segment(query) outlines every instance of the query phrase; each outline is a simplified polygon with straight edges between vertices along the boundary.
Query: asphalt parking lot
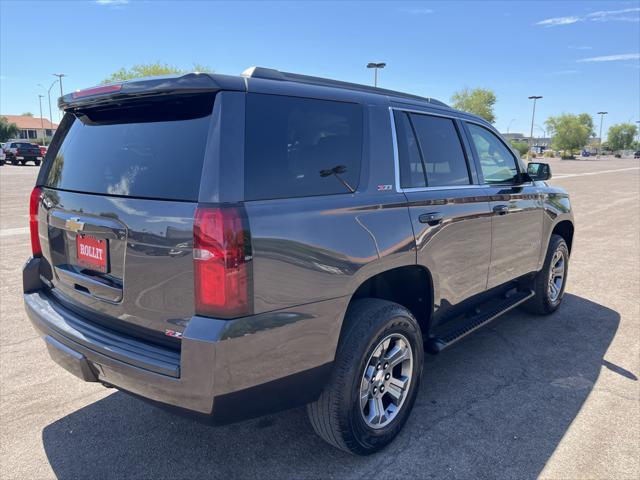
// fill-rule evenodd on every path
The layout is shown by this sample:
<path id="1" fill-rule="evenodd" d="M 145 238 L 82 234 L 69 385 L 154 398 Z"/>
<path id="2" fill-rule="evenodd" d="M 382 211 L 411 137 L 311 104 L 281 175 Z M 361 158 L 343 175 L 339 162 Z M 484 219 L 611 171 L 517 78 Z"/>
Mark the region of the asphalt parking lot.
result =
<path id="1" fill-rule="evenodd" d="M 570 161 L 552 160 L 553 183 L 570 191 L 575 209 L 576 230 L 565 303 L 554 316 L 539 318 L 520 311 L 512 312 L 437 357 L 427 357 L 421 389 L 411 418 L 398 439 L 386 451 L 363 459 L 332 449 L 315 436 L 302 408 L 225 427 L 209 427 L 170 414 L 114 390 L 81 382 L 55 365 L 24 314 L 21 297 L 21 267 L 30 252 L 28 229 L 28 197 L 38 171 L 37 167 L 0 166 L 0 478 L 7 479 L 136 477 L 141 478 L 443 478 L 640 478 L 640 164 L 640 160 L 605 158 Z"/>

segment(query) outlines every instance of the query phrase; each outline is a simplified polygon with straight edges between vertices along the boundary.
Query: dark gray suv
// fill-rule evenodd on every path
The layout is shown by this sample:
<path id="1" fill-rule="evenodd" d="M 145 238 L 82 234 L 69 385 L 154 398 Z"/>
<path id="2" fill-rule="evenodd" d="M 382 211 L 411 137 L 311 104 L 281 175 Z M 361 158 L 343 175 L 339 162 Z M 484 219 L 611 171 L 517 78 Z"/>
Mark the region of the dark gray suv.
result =
<path id="1" fill-rule="evenodd" d="M 524 164 L 489 123 L 432 99 L 359 85 L 254 67 L 239 77 L 210 74 L 192 74 L 106 85 L 65 95 L 58 101 L 65 115 L 49 149 L 29 203 L 33 255 L 24 268 L 24 302 L 31 321 L 42 334 L 52 359 L 81 379 L 109 386 L 215 423 L 226 423 L 305 404 L 315 432 L 336 447 L 359 454 L 375 452 L 390 442 L 406 422 L 418 392 L 424 352 L 437 353 L 519 304 L 539 314 L 551 314 L 562 301 L 574 228 L 568 194 L 544 182 L 551 176 L 548 164 Z"/>

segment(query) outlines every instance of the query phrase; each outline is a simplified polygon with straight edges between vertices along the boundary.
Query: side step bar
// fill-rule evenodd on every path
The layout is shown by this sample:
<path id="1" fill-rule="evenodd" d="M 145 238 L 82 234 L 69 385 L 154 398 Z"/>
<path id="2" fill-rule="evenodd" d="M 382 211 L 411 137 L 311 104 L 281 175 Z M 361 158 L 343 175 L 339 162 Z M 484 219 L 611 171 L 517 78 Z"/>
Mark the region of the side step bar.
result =
<path id="1" fill-rule="evenodd" d="M 480 328 L 533 297 L 535 292 L 529 291 L 527 292 L 518 292 L 503 300 L 489 309 L 467 319 L 462 325 L 458 324 L 454 329 L 439 336 L 429 338 L 425 343 L 425 347 L 428 353 L 436 354 L 455 343 L 474 331 Z"/>

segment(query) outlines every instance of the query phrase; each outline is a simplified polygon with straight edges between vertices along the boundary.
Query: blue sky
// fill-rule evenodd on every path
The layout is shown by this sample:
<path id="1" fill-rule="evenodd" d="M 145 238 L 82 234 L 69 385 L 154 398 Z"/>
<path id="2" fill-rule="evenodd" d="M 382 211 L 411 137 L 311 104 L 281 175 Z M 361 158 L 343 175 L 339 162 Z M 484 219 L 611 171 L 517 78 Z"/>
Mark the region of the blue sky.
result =
<path id="1" fill-rule="evenodd" d="M 39 2 L 0 0 L 0 112 L 5 114 L 38 113 L 38 82 L 49 86 L 54 79 L 52 73 L 65 72 L 64 87 L 66 92 L 96 84 L 118 68 L 157 60 L 187 69 L 197 62 L 222 73 L 238 74 L 248 66 L 256 65 L 362 83 L 372 83 L 372 72 L 365 68 L 367 61 L 385 61 L 388 66 L 380 75 L 381 86 L 449 101 L 451 93 L 466 86 L 492 88 L 498 96 L 496 126 L 502 131 L 528 132 L 531 113 L 530 95 L 543 95 L 537 106 L 536 123 L 544 128 L 544 118 L 554 114 L 609 111 L 605 126 L 620 122 L 640 120 L 640 1 L 447 2 L 239 2 L 111 0 L 54 2 Z"/>

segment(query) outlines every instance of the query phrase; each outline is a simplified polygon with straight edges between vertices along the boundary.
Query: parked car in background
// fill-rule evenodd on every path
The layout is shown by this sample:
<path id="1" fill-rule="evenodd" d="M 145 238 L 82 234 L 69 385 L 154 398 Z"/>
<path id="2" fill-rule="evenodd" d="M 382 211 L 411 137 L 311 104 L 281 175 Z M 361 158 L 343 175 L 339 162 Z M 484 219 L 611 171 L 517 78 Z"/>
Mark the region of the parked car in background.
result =
<path id="1" fill-rule="evenodd" d="M 640 158 L 640 150 L 636 151 L 634 153 L 634 159 L 636 159 Z"/>
<path id="2" fill-rule="evenodd" d="M 305 404 L 313 428 L 326 442 L 351 453 L 370 454 L 390 443 L 406 423 L 419 390 L 425 350 L 434 355 L 520 304 L 535 314 L 551 315 L 562 303 L 574 230 L 569 195 L 546 181 L 552 176 L 548 163 L 524 163 L 489 122 L 431 99 L 372 87 L 254 67 L 240 76 L 193 74 L 102 86 L 66 95 L 58 103 L 67 113 L 29 199 L 32 257 L 23 269 L 24 303 L 31 322 L 43 336 L 52 359 L 81 379 L 114 387 L 214 423 L 227 423 Z M 180 138 L 180 166 L 176 168 L 175 138 Z"/>
<path id="3" fill-rule="evenodd" d="M 36 166 L 39 166 L 42 160 L 43 156 L 41 155 L 39 146 L 28 142 L 17 141 L 7 142 L 5 150 L 6 156 L 6 161 L 14 165 L 18 164 L 22 165 L 31 160 Z"/>
<path id="4" fill-rule="evenodd" d="M 4 144 L 0 144 L 0 166 L 4 165 L 6 159 L 6 155 L 4 151 Z"/>

